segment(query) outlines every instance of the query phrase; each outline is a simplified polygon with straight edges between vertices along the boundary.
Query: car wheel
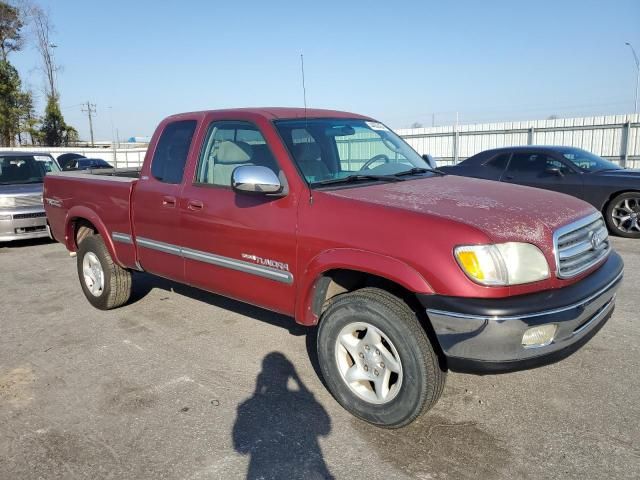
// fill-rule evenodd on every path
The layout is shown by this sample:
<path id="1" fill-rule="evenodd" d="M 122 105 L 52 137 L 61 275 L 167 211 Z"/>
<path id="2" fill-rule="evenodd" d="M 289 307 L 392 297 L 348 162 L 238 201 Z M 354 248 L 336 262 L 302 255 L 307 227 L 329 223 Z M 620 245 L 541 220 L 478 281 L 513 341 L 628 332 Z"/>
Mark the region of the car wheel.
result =
<path id="1" fill-rule="evenodd" d="M 77 270 L 81 286 L 87 299 L 94 307 L 104 310 L 112 309 L 122 305 L 127 302 L 130 296 L 132 283 L 131 272 L 114 263 L 105 244 L 100 235 L 91 235 L 84 238 L 79 247 L 77 257 Z"/>
<path id="2" fill-rule="evenodd" d="M 359 418 L 376 425 L 389 428 L 397 428 L 412 422 L 436 403 L 444 388 L 446 373 L 440 368 L 437 356 L 414 312 L 399 298 L 383 290 L 375 288 L 366 288 L 341 295 L 334 299 L 321 317 L 317 343 L 319 361 L 322 374 L 329 389 L 338 402 L 347 410 Z"/>
<path id="3" fill-rule="evenodd" d="M 610 201 L 605 212 L 605 218 L 609 228 L 612 233 L 623 237 L 632 238 L 640 238 L 640 192 L 629 192 L 618 195 Z"/>

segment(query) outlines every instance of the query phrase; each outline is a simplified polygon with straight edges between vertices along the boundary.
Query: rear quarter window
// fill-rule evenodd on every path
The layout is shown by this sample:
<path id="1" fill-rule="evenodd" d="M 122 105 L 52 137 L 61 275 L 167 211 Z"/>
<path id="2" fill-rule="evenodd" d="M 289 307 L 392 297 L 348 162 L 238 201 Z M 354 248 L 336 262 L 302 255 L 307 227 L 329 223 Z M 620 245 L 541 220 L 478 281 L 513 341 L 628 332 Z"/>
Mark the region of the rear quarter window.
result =
<path id="1" fill-rule="evenodd" d="M 197 120 L 184 120 L 167 124 L 162 133 L 159 140 L 152 160 L 151 169 L 152 176 L 163 183 L 177 184 L 181 183 L 187 158 L 197 123 Z"/>

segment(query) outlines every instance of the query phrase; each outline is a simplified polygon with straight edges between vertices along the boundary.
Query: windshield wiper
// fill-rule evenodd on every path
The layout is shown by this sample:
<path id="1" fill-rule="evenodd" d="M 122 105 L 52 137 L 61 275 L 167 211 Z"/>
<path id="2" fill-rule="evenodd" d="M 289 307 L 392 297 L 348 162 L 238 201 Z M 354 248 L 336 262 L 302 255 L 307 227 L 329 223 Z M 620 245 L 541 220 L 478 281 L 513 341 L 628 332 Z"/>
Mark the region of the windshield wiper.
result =
<path id="1" fill-rule="evenodd" d="M 398 178 L 394 175 L 380 175 L 358 174 L 354 174 L 346 177 L 330 179 L 314 182 L 313 185 L 326 185 L 346 183 L 354 183 L 354 182 L 370 180 L 379 181 L 395 182 L 402 181 L 402 179 Z"/>
<path id="2" fill-rule="evenodd" d="M 448 175 L 446 173 L 442 171 L 437 169 L 418 167 L 414 167 L 409 170 L 398 173 L 393 176 L 397 176 L 396 177 L 400 176 L 420 174 L 429 172 L 444 176 L 444 175 Z"/>

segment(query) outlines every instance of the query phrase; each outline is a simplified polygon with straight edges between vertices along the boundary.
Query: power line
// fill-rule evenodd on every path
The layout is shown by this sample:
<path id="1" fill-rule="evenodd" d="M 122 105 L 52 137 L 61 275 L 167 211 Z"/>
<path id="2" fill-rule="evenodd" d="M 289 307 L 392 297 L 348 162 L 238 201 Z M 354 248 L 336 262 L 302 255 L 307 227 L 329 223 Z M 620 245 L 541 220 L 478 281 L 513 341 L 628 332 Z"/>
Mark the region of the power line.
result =
<path id="1" fill-rule="evenodd" d="M 87 100 L 86 104 L 81 104 L 83 105 L 82 112 L 87 113 L 89 122 L 91 145 L 93 148 L 94 144 L 94 137 L 92 119 L 93 115 L 95 115 L 96 111 L 96 105 L 91 103 Z"/>

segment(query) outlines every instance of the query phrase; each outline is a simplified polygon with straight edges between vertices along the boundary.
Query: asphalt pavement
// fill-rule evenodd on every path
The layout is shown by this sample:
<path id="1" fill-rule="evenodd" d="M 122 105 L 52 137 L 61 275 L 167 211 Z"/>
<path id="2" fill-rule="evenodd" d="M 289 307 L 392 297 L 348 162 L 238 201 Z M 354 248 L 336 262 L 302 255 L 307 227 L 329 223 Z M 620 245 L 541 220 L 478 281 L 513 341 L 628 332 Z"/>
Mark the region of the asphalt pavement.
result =
<path id="1" fill-rule="evenodd" d="M 640 333 L 638 293 L 640 278 L 640 241 L 615 238 L 613 243 L 626 262 L 626 273 L 613 318 L 584 348 L 560 363 L 530 371 L 494 376 L 450 374 L 441 400 L 431 412 L 408 427 L 390 432 L 361 422 L 342 409 L 323 386 L 313 360 L 313 331 L 295 325 L 292 319 L 145 274 L 135 274 L 133 301 L 109 313 L 93 309 L 82 295 L 74 262 L 62 245 L 43 240 L 0 246 L 0 479 L 233 479 L 237 478 L 436 479 L 568 479 L 640 479 Z"/>

